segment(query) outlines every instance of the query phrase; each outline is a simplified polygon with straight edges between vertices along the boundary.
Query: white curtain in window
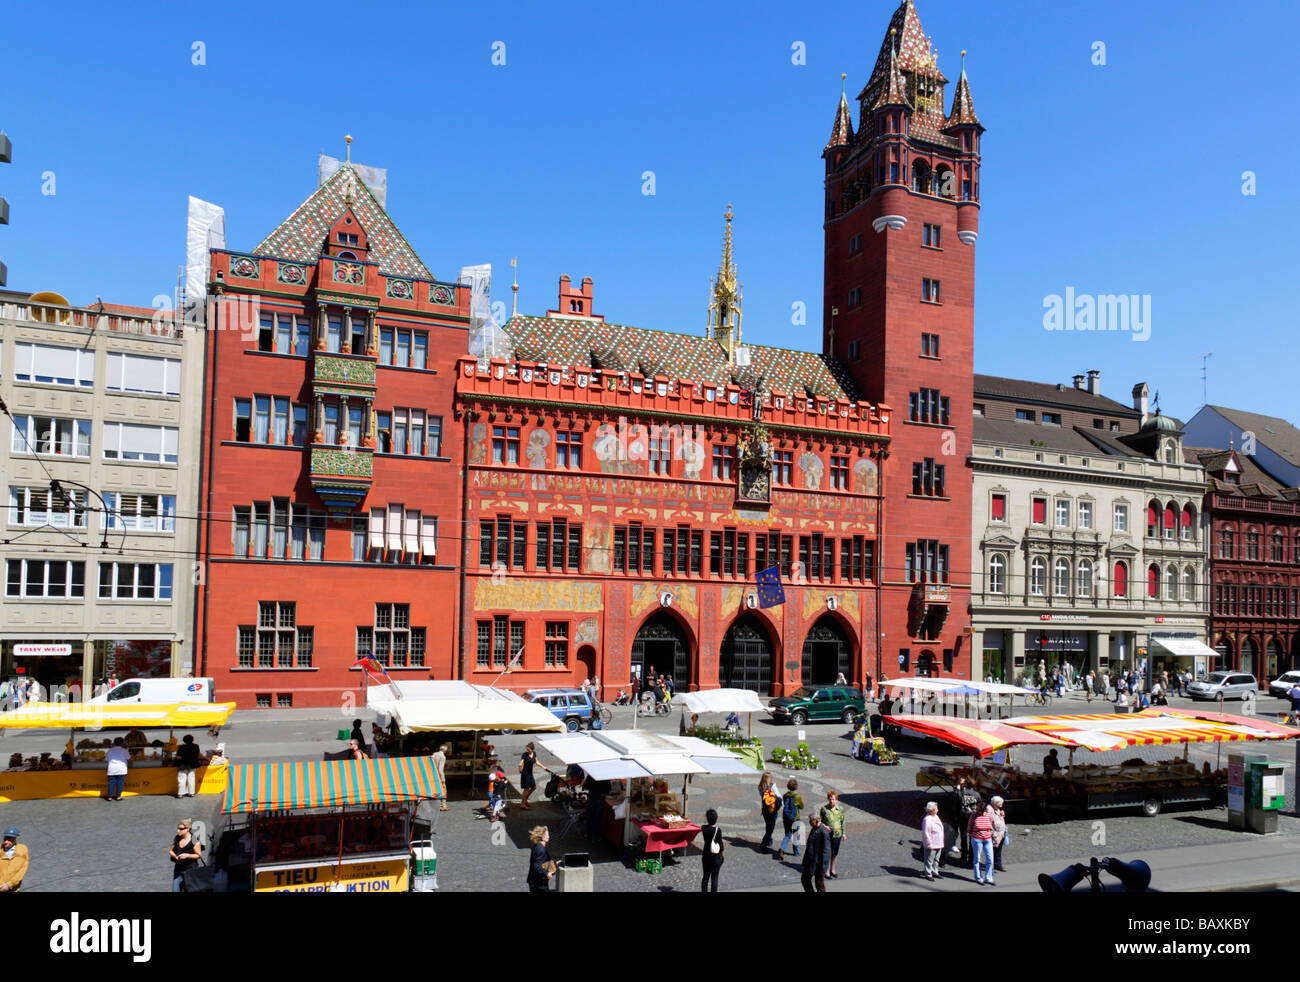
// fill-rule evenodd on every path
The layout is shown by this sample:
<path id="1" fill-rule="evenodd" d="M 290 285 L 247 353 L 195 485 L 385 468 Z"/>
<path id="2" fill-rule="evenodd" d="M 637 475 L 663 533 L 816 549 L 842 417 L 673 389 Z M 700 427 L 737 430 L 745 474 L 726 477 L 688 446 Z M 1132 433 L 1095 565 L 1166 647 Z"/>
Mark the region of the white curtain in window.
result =
<path id="1" fill-rule="evenodd" d="M 436 517 L 424 517 L 422 520 L 423 525 L 422 532 L 422 551 L 425 556 L 436 556 L 437 525 L 437 521 Z"/>
<path id="2" fill-rule="evenodd" d="M 420 543 L 420 513 L 416 511 L 407 511 L 405 515 L 405 551 L 412 555 L 419 553 Z"/>
<path id="3" fill-rule="evenodd" d="M 400 505 L 389 505 L 387 527 L 387 548 L 391 551 L 400 552 L 402 548 L 402 525 L 403 509 Z"/>
<path id="4" fill-rule="evenodd" d="M 384 549 L 384 533 L 385 513 L 382 508 L 371 509 L 369 524 L 369 549 Z"/>

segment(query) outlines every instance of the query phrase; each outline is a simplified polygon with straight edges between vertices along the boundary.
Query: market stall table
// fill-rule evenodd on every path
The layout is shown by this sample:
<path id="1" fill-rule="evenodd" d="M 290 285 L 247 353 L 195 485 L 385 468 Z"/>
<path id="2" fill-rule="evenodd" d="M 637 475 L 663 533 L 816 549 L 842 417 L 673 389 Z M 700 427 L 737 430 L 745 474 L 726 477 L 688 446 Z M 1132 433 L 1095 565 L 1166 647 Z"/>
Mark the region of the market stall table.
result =
<path id="1" fill-rule="evenodd" d="M 670 827 L 666 827 L 652 821 L 633 818 L 632 820 L 645 838 L 644 851 L 648 853 L 659 853 L 689 846 L 694 840 L 701 830 L 700 826 L 688 822 Z"/>

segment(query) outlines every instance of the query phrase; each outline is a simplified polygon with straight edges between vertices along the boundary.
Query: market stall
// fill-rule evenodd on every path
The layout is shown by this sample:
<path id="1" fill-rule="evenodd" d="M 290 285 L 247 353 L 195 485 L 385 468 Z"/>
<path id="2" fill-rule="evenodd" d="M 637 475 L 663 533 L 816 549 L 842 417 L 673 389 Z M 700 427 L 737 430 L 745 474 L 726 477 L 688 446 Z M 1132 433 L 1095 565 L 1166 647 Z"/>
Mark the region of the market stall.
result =
<path id="1" fill-rule="evenodd" d="M 1014 696 L 1032 695 L 1033 691 L 1009 684 L 936 677 L 912 677 L 888 680 L 879 684 L 881 692 L 899 693 L 908 697 L 909 709 L 920 709 L 908 715 L 930 715 L 953 716 L 957 714 L 945 712 L 949 707 L 962 708 L 964 716 L 969 717 L 973 709 L 978 717 L 1001 718 L 1008 716 Z"/>
<path id="2" fill-rule="evenodd" d="M 671 703 L 682 706 L 684 735 L 693 735 L 730 751 L 757 769 L 763 770 L 764 753 L 761 739 L 752 736 L 753 713 L 765 711 L 756 693 L 745 689 L 722 688 L 675 695 Z M 708 714 L 745 715 L 748 735 L 742 737 L 737 729 L 724 726 L 697 725 L 686 727 L 686 713 L 694 715 Z"/>
<path id="3" fill-rule="evenodd" d="M 408 890 L 412 849 L 410 833 L 415 810 L 421 800 L 445 798 L 445 792 L 430 757 L 412 757 L 354 761 L 283 762 L 228 767 L 224 812 L 232 825 L 223 835 L 215 857 L 216 866 L 232 884 L 247 883 L 254 892 L 398 892 Z M 235 824 L 246 817 L 247 825 Z"/>
<path id="4" fill-rule="evenodd" d="M 727 750 L 698 738 L 624 730 L 561 735 L 540 740 L 541 745 L 567 765 L 579 765 L 594 781 L 624 781 L 622 793 L 607 796 L 600 826 L 613 845 L 627 847 L 631 841 L 633 826 L 637 829 L 644 854 L 657 856 L 663 852 L 688 846 L 701 829 L 687 820 L 689 781 L 694 774 L 734 774 L 753 775 L 760 772 Z M 681 798 L 668 790 L 667 777 L 683 775 Z"/>
<path id="5" fill-rule="evenodd" d="M 969 766 L 923 768 L 916 780 L 921 787 L 952 787 L 962 776 L 984 795 L 1001 794 L 1013 808 L 1017 804 L 1087 810 L 1141 806 L 1146 815 L 1155 815 L 1167 804 L 1217 800 L 1227 787 L 1227 771 L 1204 762 L 1199 769 L 1189 760 L 1188 751 L 1192 743 L 1251 741 L 1276 741 L 1300 738 L 1300 730 L 1253 718 L 1162 708 L 1122 717 L 1109 714 L 1022 717 L 1001 721 L 975 721 L 937 717 L 903 717 L 902 725 L 969 751 L 976 760 Z M 1148 761 L 1139 757 L 1112 764 L 1074 764 L 1075 750 L 1116 751 L 1131 747 L 1177 745 L 1185 747 L 1182 758 Z M 1012 748 L 1027 744 L 1052 744 L 1070 749 L 1069 762 L 1060 773 L 1045 774 L 1042 769 L 1023 769 L 1010 762 Z M 995 753 L 1005 759 L 987 761 Z"/>
<path id="6" fill-rule="evenodd" d="M 176 794 L 178 772 L 174 758 L 179 742 L 174 731 L 212 728 L 226 723 L 236 704 L 190 703 L 156 705 L 58 703 L 40 703 L 0 715 L 0 730 L 33 729 L 69 730 L 70 737 L 60 750 L 28 756 L 18 753 L 10 755 L 8 769 L 0 773 L 0 802 L 77 797 L 104 797 L 107 793 L 106 756 L 113 739 L 98 736 L 75 739 L 78 731 L 126 730 L 125 741 L 130 760 L 122 795 Z M 225 788 L 225 766 L 207 767 L 208 754 L 202 754 L 194 776 L 196 794 L 220 794 Z M 147 738 L 144 729 L 171 729 L 168 740 Z"/>
<path id="7" fill-rule="evenodd" d="M 458 681 L 414 681 L 368 687 L 366 704 L 375 712 L 381 727 L 396 729 L 399 739 L 397 755 L 422 754 L 444 744 L 449 747 L 444 773 L 448 780 L 466 778 L 472 785 L 477 775 L 486 773 L 494 755 L 493 746 L 483 738 L 483 733 L 542 732 L 563 732 L 564 723 L 546 708 L 528 701 L 514 692 Z"/>

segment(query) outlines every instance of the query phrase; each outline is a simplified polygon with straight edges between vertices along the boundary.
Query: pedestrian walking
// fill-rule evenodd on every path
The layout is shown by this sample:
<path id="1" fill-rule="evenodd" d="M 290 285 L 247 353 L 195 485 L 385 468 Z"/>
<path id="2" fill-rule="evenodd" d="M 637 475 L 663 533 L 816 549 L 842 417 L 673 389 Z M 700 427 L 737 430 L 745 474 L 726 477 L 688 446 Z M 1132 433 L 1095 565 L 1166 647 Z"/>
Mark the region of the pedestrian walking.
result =
<path id="1" fill-rule="evenodd" d="M 994 795 L 991 799 L 988 810 L 992 826 L 993 840 L 993 863 L 995 871 L 1004 871 L 1002 859 L 1002 851 L 1007 835 L 1007 826 L 1003 797 Z"/>
<path id="2" fill-rule="evenodd" d="M 938 813 L 940 808 L 936 802 L 931 801 L 926 804 L 926 814 L 922 823 L 922 841 L 924 865 L 924 876 L 931 881 L 938 876 L 939 863 L 945 841 L 943 823 Z"/>
<path id="3" fill-rule="evenodd" d="M 1094 677 L 1093 673 L 1090 670 L 1086 675 L 1084 681 L 1086 701 L 1090 703 L 1091 702 L 1093 693 Z"/>
<path id="4" fill-rule="evenodd" d="M 959 833 L 961 862 L 964 864 L 970 861 L 970 845 L 968 833 L 969 820 L 978 808 L 980 800 L 979 792 L 968 786 L 964 777 L 958 779 L 957 786 L 953 793 L 953 797 L 955 824 Z"/>
<path id="5" fill-rule="evenodd" d="M 864 678 L 864 690 L 866 699 L 874 701 L 875 695 L 873 679 L 870 673 L 867 673 Z"/>
<path id="6" fill-rule="evenodd" d="M 366 743 L 362 727 L 362 721 L 359 719 L 353 719 L 351 731 L 349 735 L 349 739 L 353 739 L 357 741 L 358 745 L 364 748 Z"/>
<path id="7" fill-rule="evenodd" d="M 129 753 L 126 748 L 122 737 L 116 737 L 106 755 L 106 770 L 108 781 L 108 788 L 107 801 L 120 801 L 128 771 Z"/>
<path id="8" fill-rule="evenodd" d="M 202 856 L 202 844 L 192 835 L 192 819 L 182 819 L 177 825 L 177 833 L 169 850 L 169 856 L 173 866 L 173 877 L 172 892 L 186 892 L 184 877 L 186 871 L 197 866 Z"/>
<path id="9" fill-rule="evenodd" d="M 448 744 L 444 744 L 439 746 L 436 752 L 432 755 L 434 764 L 439 780 L 439 784 L 443 790 L 444 796 L 446 795 L 446 787 L 445 768 L 447 757 Z M 451 811 L 446 802 L 445 796 L 441 802 L 440 811 Z"/>
<path id="10" fill-rule="evenodd" d="M 781 814 L 784 831 L 784 836 L 777 854 L 778 861 L 784 859 L 786 851 L 792 849 L 792 855 L 799 856 L 798 825 L 805 804 L 798 792 L 798 781 L 794 778 L 790 778 L 787 783 L 787 790 L 782 798 Z"/>
<path id="11" fill-rule="evenodd" d="M 0 845 L 0 892 L 17 892 L 28 870 L 29 860 L 28 848 L 18 842 L 21 833 L 18 827 L 8 827 L 3 834 L 3 841 Z"/>
<path id="12" fill-rule="evenodd" d="M 530 810 L 529 799 L 531 795 L 536 789 L 536 781 L 532 770 L 538 764 L 534 742 L 529 742 L 522 753 L 518 768 L 520 779 L 521 801 L 520 810 Z M 545 770 L 552 774 L 544 765 L 540 765 Z"/>
<path id="13" fill-rule="evenodd" d="M 547 847 L 550 836 L 548 826 L 536 826 L 529 833 L 531 846 L 528 872 L 526 882 L 531 893 L 549 893 L 549 883 L 555 872 L 555 864 L 551 861 Z"/>
<path id="14" fill-rule="evenodd" d="M 822 824 L 820 815 L 814 812 L 809 816 L 810 830 L 801 867 L 801 881 L 805 892 L 825 892 L 825 876 L 829 870 L 831 859 L 831 841 L 830 834 Z"/>
<path id="15" fill-rule="evenodd" d="M 177 798 L 195 796 L 195 771 L 199 764 L 200 750 L 191 734 L 185 734 L 181 745 L 177 750 L 176 754 L 178 771 L 178 785 Z"/>
<path id="16" fill-rule="evenodd" d="M 970 841 L 976 883 L 994 885 L 994 878 L 992 842 L 992 818 L 984 808 L 977 806 L 975 813 L 969 818 L 967 830 Z"/>
<path id="17" fill-rule="evenodd" d="M 766 770 L 761 776 L 759 785 L 760 809 L 765 827 L 765 832 L 760 844 L 760 851 L 765 854 L 770 852 L 773 841 L 775 822 L 780 811 L 781 801 L 775 790 L 773 775 Z"/>
<path id="18" fill-rule="evenodd" d="M 842 843 L 847 838 L 844 812 L 838 803 L 838 793 L 834 789 L 827 792 L 827 804 L 821 808 L 820 815 L 823 826 L 827 829 L 831 837 L 831 858 L 827 876 L 833 879 L 837 877 L 837 861 Z"/>
<path id="19" fill-rule="evenodd" d="M 702 867 L 701 892 L 717 892 L 719 873 L 725 858 L 725 845 L 717 824 L 718 816 L 715 809 L 710 808 L 706 812 L 706 824 L 702 829 Z"/>

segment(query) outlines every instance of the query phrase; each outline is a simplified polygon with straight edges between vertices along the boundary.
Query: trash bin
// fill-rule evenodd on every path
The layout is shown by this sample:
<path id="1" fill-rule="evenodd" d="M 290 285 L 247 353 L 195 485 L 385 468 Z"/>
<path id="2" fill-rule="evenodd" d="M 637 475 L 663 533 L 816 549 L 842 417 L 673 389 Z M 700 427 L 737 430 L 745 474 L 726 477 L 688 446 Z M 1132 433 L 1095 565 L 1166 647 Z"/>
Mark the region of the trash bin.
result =
<path id="1" fill-rule="evenodd" d="M 431 840 L 419 840 L 411 842 L 411 892 L 433 892 L 437 890 L 437 856 Z"/>
<path id="2" fill-rule="evenodd" d="M 590 863 L 589 854 L 585 853 L 566 854 L 557 870 L 556 881 L 556 892 L 593 892 L 593 868 Z"/>

